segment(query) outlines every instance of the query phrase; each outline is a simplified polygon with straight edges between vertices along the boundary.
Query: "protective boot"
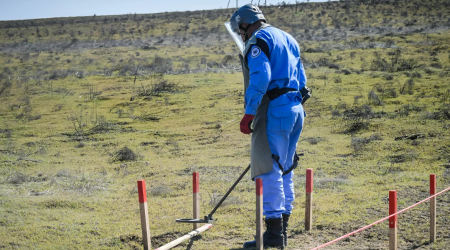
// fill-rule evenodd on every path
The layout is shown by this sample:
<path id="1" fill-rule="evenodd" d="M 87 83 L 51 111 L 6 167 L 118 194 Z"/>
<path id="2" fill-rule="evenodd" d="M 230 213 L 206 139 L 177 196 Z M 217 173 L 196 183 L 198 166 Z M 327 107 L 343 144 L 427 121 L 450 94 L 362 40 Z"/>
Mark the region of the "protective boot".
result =
<path id="1" fill-rule="evenodd" d="M 288 224 L 290 216 L 289 214 L 282 214 L 283 222 L 283 230 L 284 242 L 284 246 L 287 247 L 287 232 Z"/>
<path id="2" fill-rule="evenodd" d="M 275 247 L 280 249 L 284 249 L 283 223 L 283 219 L 281 218 L 276 218 L 274 219 L 265 219 L 266 229 L 266 230 L 263 235 L 263 241 L 264 247 Z M 255 248 L 256 246 L 256 240 L 253 241 L 245 242 L 243 246 L 243 248 Z"/>

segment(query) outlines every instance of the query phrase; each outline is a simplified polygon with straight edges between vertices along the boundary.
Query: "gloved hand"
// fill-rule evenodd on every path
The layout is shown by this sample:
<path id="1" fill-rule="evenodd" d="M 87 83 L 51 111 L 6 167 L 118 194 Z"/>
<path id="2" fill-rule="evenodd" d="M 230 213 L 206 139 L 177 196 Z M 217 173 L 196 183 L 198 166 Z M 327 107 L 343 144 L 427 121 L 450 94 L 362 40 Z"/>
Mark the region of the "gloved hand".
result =
<path id="1" fill-rule="evenodd" d="M 240 123 L 240 128 L 241 132 L 245 134 L 249 134 L 253 132 L 250 127 L 252 120 L 253 122 L 254 116 L 255 115 L 245 114 Z"/>

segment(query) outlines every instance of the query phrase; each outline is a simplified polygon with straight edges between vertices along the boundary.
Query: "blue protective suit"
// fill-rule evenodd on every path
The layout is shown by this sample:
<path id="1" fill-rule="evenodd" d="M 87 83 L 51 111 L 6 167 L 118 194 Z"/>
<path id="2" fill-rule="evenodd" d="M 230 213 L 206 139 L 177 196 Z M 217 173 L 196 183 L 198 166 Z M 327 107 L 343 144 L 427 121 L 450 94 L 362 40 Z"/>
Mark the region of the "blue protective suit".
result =
<path id="1" fill-rule="evenodd" d="M 270 102 L 267 115 L 267 135 L 271 152 L 279 158 L 278 163 L 274 158 L 272 171 L 256 177 L 263 179 L 263 210 L 267 219 L 280 218 L 282 213 L 291 214 L 294 198 L 293 171 L 283 176 L 279 164 L 286 170 L 292 166 L 297 143 L 302 130 L 305 114 L 301 103 L 302 99 L 300 92 L 293 91 L 278 97 Z M 252 46 L 247 56 L 250 79 L 250 83 L 245 95 L 245 113 L 254 115 L 266 92 L 274 88 L 293 88 L 299 90 L 306 86 L 306 75 L 300 57 L 300 48 L 297 42 L 290 34 L 271 26 L 258 31 L 256 37 L 267 43 L 267 47 L 262 49 L 256 45 Z"/>

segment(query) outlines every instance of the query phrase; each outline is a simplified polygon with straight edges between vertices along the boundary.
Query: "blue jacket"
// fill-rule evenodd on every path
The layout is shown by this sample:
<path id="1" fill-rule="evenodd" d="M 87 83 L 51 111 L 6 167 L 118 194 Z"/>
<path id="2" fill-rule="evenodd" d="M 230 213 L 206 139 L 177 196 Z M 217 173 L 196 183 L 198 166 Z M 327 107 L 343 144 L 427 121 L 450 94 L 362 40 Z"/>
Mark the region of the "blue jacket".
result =
<path id="1" fill-rule="evenodd" d="M 267 44 L 266 48 L 261 49 L 262 46 L 253 45 L 247 55 L 247 60 L 249 69 L 250 83 L 245 95 L 245 105 L 246 103 L 245 113 L 255 115 L 262 98 L 268 90 L 275 88 L 294 88 L 299 90 L 306 86 L 306 77 L 303 65 L 300 58 L 300 48 L 296 40 L 289 34 L 272 26 L 259 30 L 256 37 L 262 40 Z M 276 106 L 291 102 L 292 99 L 285 95 L 271 101 L 270 106 Z M 300 93 L 290 93 L 287 95 L 297 95 L 301 97 Z M 269 52 L 269 56 L 265 55 Z"/>

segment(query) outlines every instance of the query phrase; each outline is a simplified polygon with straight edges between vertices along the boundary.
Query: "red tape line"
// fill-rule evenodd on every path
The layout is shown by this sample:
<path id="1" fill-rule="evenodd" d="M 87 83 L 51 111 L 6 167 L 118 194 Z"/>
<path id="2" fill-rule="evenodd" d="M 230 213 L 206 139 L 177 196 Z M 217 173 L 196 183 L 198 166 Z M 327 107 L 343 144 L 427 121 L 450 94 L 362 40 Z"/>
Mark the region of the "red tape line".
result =
<path id="1" fill-rule="evenodd" d="M 317 247 L 310 250 L 316 250 L 324 247 L 334 243 L 350 236 L 356 233 L 366 229 L 381 222 L 390 218 L 406 211 L 418 205 L 435 197 L 449 190 L 450 190 L 450 187 L 446 189 L 415 204 L 411 206 L 397 212 L 389 216 L 379 220 L 371 224 L 361 228 L 355 231 L 340 237 L 336 239 Z"/>

